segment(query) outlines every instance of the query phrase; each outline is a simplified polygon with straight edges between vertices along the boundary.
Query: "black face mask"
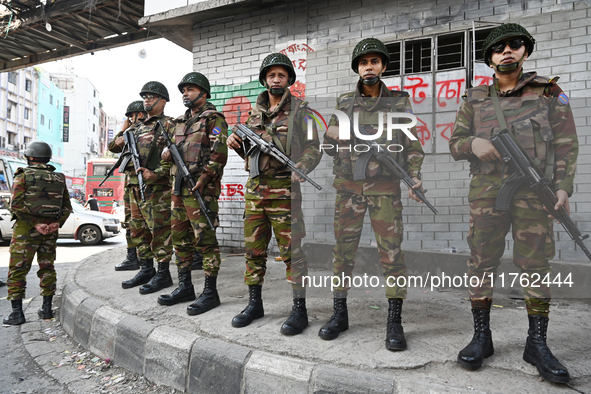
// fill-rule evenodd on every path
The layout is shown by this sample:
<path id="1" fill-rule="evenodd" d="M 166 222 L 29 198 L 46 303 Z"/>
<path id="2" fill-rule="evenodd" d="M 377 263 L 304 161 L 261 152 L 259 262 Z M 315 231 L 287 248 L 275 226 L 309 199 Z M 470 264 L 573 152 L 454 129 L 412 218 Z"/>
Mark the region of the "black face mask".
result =
<path id="1" fill-rule="evenodd" d="M 493 62 L 491 57 L 490 63 L 494 66 L 496 66 L 496 71 L 500 73 L 508 73 L 512 72 L 518 68 L 520 67 L 524 60 L 526 53 L 524 53 L 524 54 L 521 59 L 520 59 L 516 62 L 515 62 L 508 64 L 504 64 L 498 65 Z"/>
<path id="2" fill-rule="evenodd" d="M 193 100 L 189 100 L 188 98 L 183 100 L 183 105 L 188 108 L 190 109 L 195 107 L 195 105 L 205 93 L 203 92 L 202 92 Z"/>

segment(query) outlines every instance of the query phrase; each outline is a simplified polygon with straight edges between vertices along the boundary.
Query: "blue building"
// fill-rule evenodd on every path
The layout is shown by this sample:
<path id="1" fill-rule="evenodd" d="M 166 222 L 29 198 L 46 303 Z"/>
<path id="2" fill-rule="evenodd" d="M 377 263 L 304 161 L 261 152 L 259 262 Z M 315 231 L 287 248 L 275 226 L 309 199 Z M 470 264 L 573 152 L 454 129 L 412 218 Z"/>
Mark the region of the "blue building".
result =
<path id="1" fill-rule="evenodd" d="M 38 107 L 37 113 L 38 117 L 37 128 L 37 140 L 46 142 L 52 147 L 53 155 L 52 160 L 49 162 L 56 167 L 57 171 L 61 171 L 64 158 L 64 93 L 54 83 L 50 81 L 49 76 L 44 74 L 42 69 L 36 68 L 38 75 L 39 86 L 38 91 Z"/>

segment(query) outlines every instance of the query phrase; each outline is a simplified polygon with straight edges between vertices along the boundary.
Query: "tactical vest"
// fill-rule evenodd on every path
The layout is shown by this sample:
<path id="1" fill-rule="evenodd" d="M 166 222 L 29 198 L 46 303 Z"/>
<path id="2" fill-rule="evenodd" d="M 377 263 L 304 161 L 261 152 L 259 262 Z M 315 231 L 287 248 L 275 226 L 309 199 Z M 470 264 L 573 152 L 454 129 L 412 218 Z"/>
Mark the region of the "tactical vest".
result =
<path id="1" fill-rule="evenodd" d="M 390 150 L 397 150 L 401 148 L 395 146 L 396 144 L 403 145 L 404 133 L 398 129 L 392 133 L 392 140 L 387 140 L 385 114 L 389 112 L 406 112 L 406 104 L 409 96 L 407 92 L 397 91 L 390 91 L 390 96 L 386 98 L 385 105 L 375 108 L 370 112 L 355 104 L 355 92 L 345 94 L 339 97 L 338 102 L 338 109 L 346 113 L 351 121 L 351 127 L 353 127 L 354 112 L 359 112 L 359 118 L 358 123 L 365 128 L 368 132 L 374 134 L 377 130 L 378 112 L 382 112 L 383 131 L 381 137 L 375 141 L 382 146 L 400 165 L 404 167 L 402 152 L 388 152 L 387 147 L 391 146 Z M 354 148 L 355 143 L 351 145 L 351 151 L 342 147 L 338 148 L 334 159 L 333 174 L 340 177 L 352 180 L 356 163 L 360 153 L 364 152 L 364 141 L 360 141 L 357 145 L 357 152 Z M 374 157 L 369 162 L 366 169 L 366 179 L 372 178 L 377 179 L 391 180 L 396 178 L 394 174 L 384 166 L 380 165 Z M 377 100 L 380 98 L 362 98 L 365 100 Z M 352 128 L 350 136 L 354 136 Z M 360 112 L 355 110 L 360 108 Z"/>
<path id="2" fill-rule="evenodd" d="M 544 174 L 550 144 L 554 137 L 549 120 L 549 109 L 550 99 L 544 96 L 545 89 L 551 83 L 548 78 L 536 76 L 533 80 L 520 90 L 520 96 L 498 97 L 506 120 L 507 126 L 517 139 L 540 171 Z M 474 135 L 480 138 L 489 139 L 500 130 L 499 121 L 491 98 L 489 94 L 489 88 L 495 87 L 482 85 L 467 90 L 467 100 L 471 105 L 474 112 L 473 119 Z M 501 161 L 485 162 L 475 158 L 470 164 L 470 170 L 472 174 L 489 174 L 503 171 Z M 511 172 L 509 166 L 505 166 L 505 173 Z"/>
<path id="3" fill-rule="evenodd" d="M 26 206 L 32 215 L 36 217 L 49 218 L 58 218 L 61 214 L 63 203 L 63 194 L 66 186 L 65 177 L 62 173 L 53 172 L 47 169 L 43 169 L 28 167 L 23 169 L 25 177 L 26 192 L 24 197 Z"/>
<path id="4" fill-rule="evenodd" d="M 225 117 L 222 113 L 218 111 L 209 109 L 202 112 L 201 114 L 197 115 L 197 119 L 193 124 L 189 124 L 190 120 L 186 122 L 180 122 L 175 129 L 174 141 L 187 167 L 191 173 L 198 177 L 203 170 L 205 164 L 209 162 L 211 153 L 211 149 L 209 136 L 207 128 L 210 121 L 214 121 L 218 117 Z M 176 175 L 178 168 L 173 164 L 171 171 L 172 175 Z"/>

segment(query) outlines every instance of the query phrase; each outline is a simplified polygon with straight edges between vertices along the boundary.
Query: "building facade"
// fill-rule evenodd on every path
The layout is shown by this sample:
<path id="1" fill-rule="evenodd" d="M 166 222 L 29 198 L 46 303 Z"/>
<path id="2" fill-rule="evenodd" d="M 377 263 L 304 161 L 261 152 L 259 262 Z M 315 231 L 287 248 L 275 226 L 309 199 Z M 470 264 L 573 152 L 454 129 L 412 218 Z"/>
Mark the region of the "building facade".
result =
<path id="1" fill-rule="evenodd" d="M 426 208 L 404 197 L 404 249 L 464 252 L 468 250 L 466 239 L 469 227 L 468 190 L 470 181 L 468 162 L 455 162 L 449 153 L 448 143 L 462 94 L 467 87 L 488 83 L 492 80 L 492 71 L 484 65 L 480 48 L 489 31 L 501 23 L 514 22 L 522 24 L 536 39 L 535 51 L 525 64 L 525 69 L 549 77 L 560 76 L 559 84 L 570 98 L 577 126 L 580 146 L 574 195 L 571 199 L 571 216 L 583 233 L 591 232 L 591 120 L 586 97 L 591 84 L 591 5 L 584 1 L 544 0 L 450 0 L 352 1 L 330 0 L 295 2 L 276 1 L 272 5 L 239 0 L 231 3 L 206 1 L 146 16 L 140 22 L 194 53 L 194 69 L 208 75 L 212 85 L 212 100 L 226 115 L 231 128 L 238 120 L 244 120 L 262 88 L 258 82 L 258 73 L 262 59 L 271 52 L 282 52 L 290 57 L 299 76 L 291 92 L 306 98 L 328 121 L 337 96 L 354 90 L 358 77 L 351 69 L 351 52 L 362 38 L 375 37 L 387 44 L 391 61 L 384 78 L 389 88 L 408 90 L 418 122 L 419 138 L 427 155 L 422 170 L 427 196 L 441 213 L 435 216 Z M 304 213 L 306 217 L 307 242 L 334 243 L 333 226 L 334 193 L 331 157 L 325 156 L 312 176 L 325 189 L 319 194 L 309 187 L 304 187 Z M 243 246 L 242 223 L 233 219 L 243 210 L 242 192 L 246 178 L 241 159 L 232 154 L 224 175 L 219 237 L 227 248 Z M 556 225 L 556 259 L 570 261 L 587 261 L 560 225 Z M 368 245 L 375 241 L 367 218 L 361 243 Z M 512 241 L 508 235 L 506 255 L 512 254 Z"/>
<path id="2" fill-rule="evenodd" d="M 37 101 L 38 105 L 37 128 L 37 140 L 43 141 L 47 143 L 51 146 L 53 154 L 50 164 L 56 167 L 57 171 L 61 172 L 64 161 L 63 122 L 64 93 L 50 80 L 49 75 L 45 74 L 39 67 L 36 70 L 38 77 L 38 94 Z"/>

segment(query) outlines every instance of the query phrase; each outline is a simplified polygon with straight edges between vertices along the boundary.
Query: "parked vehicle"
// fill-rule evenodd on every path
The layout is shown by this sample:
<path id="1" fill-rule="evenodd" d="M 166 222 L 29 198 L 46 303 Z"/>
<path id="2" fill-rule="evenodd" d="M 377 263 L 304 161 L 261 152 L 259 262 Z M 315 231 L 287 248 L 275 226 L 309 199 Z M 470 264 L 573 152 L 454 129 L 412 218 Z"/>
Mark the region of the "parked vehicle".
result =
<path id="1" fill-rule="evenodd" d="M 120 220 L 114 215 L 96 211 L 91 211 L 86 209 L 74 199 L 70 199 L 73 209 L 74 210 L 60 230 L 60 239 L 71 238 L 78 240 L 84 245 L 94 245 L 107 238 L 115 236 L 120 232 L 121 228 Z M 12 228 L 15 222 L 10 220 L 11 216 L 9 209 L 11 194 L 4 192 L 0 192 L 0 238 L 5 241 L 10 241 L 12 234 Z"/>

